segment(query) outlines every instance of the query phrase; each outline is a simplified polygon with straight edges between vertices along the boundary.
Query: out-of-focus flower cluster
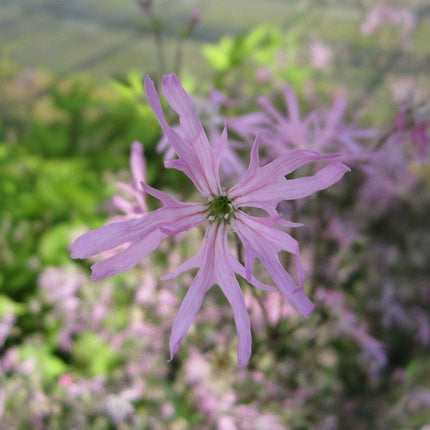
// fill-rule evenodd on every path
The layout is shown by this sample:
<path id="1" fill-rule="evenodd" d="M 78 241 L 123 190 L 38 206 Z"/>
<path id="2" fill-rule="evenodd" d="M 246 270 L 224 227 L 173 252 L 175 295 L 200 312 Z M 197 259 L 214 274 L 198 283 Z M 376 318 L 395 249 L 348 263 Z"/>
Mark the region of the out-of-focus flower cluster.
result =
<path id="1" fill-rule="evenodd" d="M 405 46 L 409 44 L 414 29 L 415 29 L 417 22 L 417 18 L 410 8 L 397 6 L 386 3 L 381 3 L 375 5 L 369 12 L 366 18 L 361 25 L 361 30 L 365 35 L 369 35 L 377 31 L 379 27 L 384 27 L 388 25 L 392 25 L 400 27 L 402 32 L 402 42 Z"/>

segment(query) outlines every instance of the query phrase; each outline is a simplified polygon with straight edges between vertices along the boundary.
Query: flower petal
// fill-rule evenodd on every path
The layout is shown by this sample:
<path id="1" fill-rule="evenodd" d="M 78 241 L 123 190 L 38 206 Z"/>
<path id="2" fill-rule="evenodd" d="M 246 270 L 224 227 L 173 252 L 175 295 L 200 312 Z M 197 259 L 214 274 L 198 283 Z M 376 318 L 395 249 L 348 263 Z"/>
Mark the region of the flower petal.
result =
<path id="1" fill-rule="evenodd" d="M 170 343 L 170 360 L 178 350 L 181 340 L 188 330 L 195 318 L 197 313 L 201 306 L 205 294 L 213 284 L 218 284 L 232 307 L 235 323 L 239 338 L 238 349 L 238 361 L 241 366 L 245 366 L 249 360 L 252 342 L 250 324 L 243 295 L 235 275 L 235 259 L 228 248 L 227 239 L 227 230 L 225 225 L 210 224 L 206 231 L 202 246 L 197 255 L 179 267 L 170 277 L 200 264 L 200 269 L 193 281 L 182 303 L 178 314 L 173 325 Z"/>
<path id="2" fill-rule="evenodd" d="M 319 171 L 313 176 L 288 180 L 286 180 L 286 184 L 284 185 L 278 190 L 272 190 L 276 193 L 278 191 L 279 195 L 285 200 L 292 200 L 306 197 L 316 192 L 327 188 L 339 181 L 347 171 L 351 171 L 348 167 L 339 162 L 333 162 Z"/>
<path id="3" fill-rule="evenodd" d="M 274 228 L 270 224 L 276 222 L 276 218 L 259 219 L 248 215 L 240 211 L 237 211 L 235 221 L 232 226 L 233 230 L 237 233 L 245 248 L 246 269 L 249 273 L 252 269 L 255 258 L 259 258 L 270 275 L 278 288 L 291 304 L 304 316 L 308 316 L 313 307 L 312 302 L 307 298 L 302 289 L 303 275 L 298 252 L 298 243 L 286 233 Z M 278 253 L 282 250 L 286 250 L 296 256 L 296 267 L 299 284 L 297 286 L 291 277 L 279 261 Z"/>
<path id="4" fill-rule="evenodd" d="M 128 248 L 118 254 L 92 266 L 93 271 L 92 279 L 97 280 L 121 273 L 131 268 L 156 249 L 162 240 L 174 234 L 191 229 L 200 224 L 206 220 L 205 206 L 200 204 L 180 202 L 148 186 L 146 190 L 161 198 L 166 206 L 148 214 L 135 221 L 128 222 L 114 223 L 89 232 L 77 239 L 70 247 L 72 251 L 72 258 L 84 258 L 115 247 L 128 242 L 132 242 Z"/>
<path id="5" fill-rule="evenodd" d="M 313 310 L 314 306 L 310 299 L 306 295 L 300 287 L 299 289 L 288 273 L 283 267 L 278 258 L 274 258 L 273 256 L 269 256 L 264 258 L 263 263 L 275 283 L 288 302 L 303 316 L 308 317 Z"/>
<path id="6" fill-rule="evenodd" d="M 180 125 L 183 132 L 182 135 L 185 139 L 186 144 L 190 146 L 190 149 L 196 151 L 197 149 L 205 153 L 207 158 L 210 156 L 211 146 L 204 131 L 200 121 L 194 110 L 194 107 L 191 99 L 182 86 L 179 80 L 175 74 L 163 76 L 163 91 L 171 108 L 179 115 Z"/>
<path id="7" fill-rule="evenodd" d="M 193 109 L 191 100 L 182 87 L 179 80 L 175 74 L 163 76 L 163 90 L 172 108 L 179 114 L 181 127 L 176 131 L 168 125 L 163 111 L 161 105 L 160 99 L 154 85 L 153 81 L 147 76 L 145 80 L 145 87 L 149 103 L 158 119 L 163 130 L 181 161 L 181 164 L 176 163 L 174 168 L 179 168 L 187 174 L 197 187 L 204 197 L 219 194 L 221 190 L 219 179 L 219 174 L 213 148 L 210 145 L 199 120 Z"/>
<path id="8" fill-rule="evenodd" d="M 179 349 L 181 341 L 189 329 L 195 318 L 202 304 L 205 295 L 213 283 L 212 274 L 205 271 L 200 270 L 194 279 L 183 301 L 182 302 L 178 313 L 173 324 L 169 345 L 170 349 L 170 361 Z"/>
<path id="9" fill-rule="evenodd" d="M 209 188 L 210 193 L 215 194 L 219 194 L 221 190 L 219 179 L 219 155 L 215 157 L 214 149 L 210 144 L 200 121 L 194 110 L 193 104 L 191 99 L 182 86 L 181 82 L 175 74 L 163 76 L 163 91 L 171 107 L 179 116 L 181 128 L 181 134 L 189 148 L 187 156 L 191 153 L 198 159 L 200 172 L 198 173 L 204 177 Z M 197 169 L 196 162 L 192 166 Z"/>
<path id="10" fill-rule="evenodd" d="M 216 275 L 216 279 L 221 289 L 232 307 L 236 328 L 238 335 L 238 362 L 240 366 L 246 366 L 249 360 L 251 353 L 252 341 L 250 323 L 242 291 L 236 278 L 233 271 L 225 270 L 230 264 L 230 259 L 234 258 L 229 251 L 227 241 L 227 231 L 225 225 L 219 225 L 216 240 Z"/>
<path id="11" fill-rule="evenodd" d="M 116 195 L 115 194 L 112 199 L 114 206 L 123 212 L 127 214 L 135 213 L 136 211 L 136 206 L 120 196 Z"/>
<path id="12" fill-rule="evenodd" d="M 284 93 L 285 101 L 288 111 L 291 122 L 297 126 L 301 124 L 300 112 L 297 98 L 295 93 L 293 89 L 290 85 L 286 84 L 284 89 Z"/>
<path id="13" fill-rule="evenodd" d="M 145 213 L 148 211 L 145 198 L 144 193 L 140 186 L 141 182 L 146 182 L 146 165 L 144 157 L 143 146 L 140 142 L 134 141 L 131 146 L 130 166 L 134 181 L 134 188 L 140 191 L 134 194 L 139 203 L 139 205 Z"/>
<path id="14" fill-rule="evenodd" d="M 182 160 L 183 165 L 185 168 L 181 169 L 187 174 L 194 183 L 201 193 L 208 194 L 208 187 L 201 175 L 198 161 L 196 155 L 190 150 L 189 146 L 175 129 L 168 124 L 161 106 L 161 102 L 152 80 L 147 76 L 145 79 L 145 88 L 148 101 L 158 120 L 164 132 L 175 151 Z"/>
<path id="15" fill-rule="evenodd" d="M 69 250 L 71 250 L 71 257 L 75 259 L 78 258 L 83 259 L 126 243 L 137 240 L 141 235 L 142 228 L 144 228 L 144 220 L 145 216 L 144 216 L 134 221 L 128 221 L 109 224 L 88 232 L 78 238 L 69 246 Z"/>
<path id="16" fill-rule="evenodd" d="M 215 282 L 215 247 L 213 241 L 213 225 L 210 225 L 206 231 L 201 250 L 199 251 L 198 255 L 201 259 L 201 266 L 199 271 L 195 277 L 181 305 L 173 325 L 170 340 L 170 361 L 174 356 L 179 349 L 180 343 L 182 339 L 188 331 L 198 312 L 202 304 L 205 294 Z"/>
<path id="17" fill-rule="evenodd" d="M 138 188 L 141 182 L 146 182 L 146 164 L 144 159 L 143 146 L 140 142 L 134 141 L 131 146 L 130 164 L 135 186 Z"/>
<path id="18" fill-rule="evenodd" d="M 316 175 L 303 178 L 287 180 L 279 172 L 281 165 L 279 162 L 280 157 L 273 162 L 257 170 L 253 178 L 246 182 L 241 182 L 230 190 L 229 195 L 236 207 L 249 206 L 262 207 L 263 209 L 274 208 L 281 200 L 292 200 L 308 196 L 317 191 L 327 188 L 340 180 L 345 173 L 351 169 L 339 162 L 333 162 L 319 171 Z M 295 160 L 291 161 L 291 164 L 304 164 L 310 161 L 325 158 L 317 153 L 310 151 L 297 150 L 292 152 Z"/>
<path id="19" fill-rule="evenodd" d="M 276 184 L 285 184 L 284 176 L 304 165 L 310 162 L 334 158 L 337 154 L 322 155 L 314 151 L 308 150 L 295 150 L 278 157 L 270 163 L 260 168 L 259 163 L 258 151 L 259 139 L 256 139 L 252 148 L 250 162 L 248 170 L 238 183 L 229 190 L 229 195 L 231 199 L 235 199 L 236 207 L 245 206 L 244 202 L 248 200 L 249 196 L 261 191 L 263 195 Z"/>
<path id="20" fill-rule="evenodd" d="M 91 279 L 95 280 L 99 280 L 125 272 L 133 267 L 155 250 L 164 239 L 169 236 L 166 233 L 159 230 L 152 230 L 146 234 L 144 238 L 131 244 L 127 249 L 114 256 L 108 258 L 91 266 L 92 272 Z"/>
<path id="21" fill-rule="evenodd" d="M 277 290 L 273 286 L 265 284 L 260 281 L 253 276 L 252 275 L 251 271 L 247 273 L 244 266 L 238 262 L 234 257 L 230 262 L 232 265 L 232 269 L 249 283 L 256 287 L 257 288 L 266 291 L 273 291 Z"/>

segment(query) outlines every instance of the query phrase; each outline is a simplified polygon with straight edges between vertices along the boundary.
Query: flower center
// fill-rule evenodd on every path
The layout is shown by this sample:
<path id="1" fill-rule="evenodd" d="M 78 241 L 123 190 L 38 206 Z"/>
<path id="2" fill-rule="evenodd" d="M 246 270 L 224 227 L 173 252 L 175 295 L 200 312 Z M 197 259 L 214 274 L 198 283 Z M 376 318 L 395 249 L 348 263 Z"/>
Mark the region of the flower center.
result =
<path id="1" fill-rule="evenodd" d="M 209 222 L 218 222 L 223 221 L 229 223 L 233 214 L 235 209 L 233 204 L 230 199 L 223 191 L 220 195 L 212 197 L 208 199 L 207 207 L 207 211 L 208 217 Z"/>

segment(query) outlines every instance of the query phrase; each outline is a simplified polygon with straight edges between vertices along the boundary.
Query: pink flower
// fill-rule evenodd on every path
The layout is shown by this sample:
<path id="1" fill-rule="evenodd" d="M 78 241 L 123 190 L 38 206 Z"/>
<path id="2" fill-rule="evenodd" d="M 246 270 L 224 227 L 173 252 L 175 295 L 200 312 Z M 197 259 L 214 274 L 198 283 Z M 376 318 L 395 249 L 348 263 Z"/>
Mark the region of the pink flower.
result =
<path id="1" fill-rule="evenodd" d="M 310 45 L 310 60 L 313 67 L 317 70 L 325 70 L 329 68 L 332 62 L 333 58 L 333 51 L 331 47 L 323 42 L 319 40 L 314 40 Z"/>
<path id="2" fill-rule="evenodd" d="M 145 193 L 141 186 L 141 182 L 146 182 L 146 165 L 144 157 L 143 148 L 142 144 L 138 141 L 134 141 L 131 146 L 130 166 L 133 177 L 133 182 L 130 184 L 122 182 L 118 182 L 117 186 L 128 194 L 129 198 L 126 199 L 119 195 L 115 195 L 113 198 L 113 203 L 115 207 L 125 213 L 125 219 L 136 219 L 148 211 L 146 201 Z"/>
<path id="3" fill-rule="evenodd" d="M 399 7 L 383 3 L 373 6 L 368 15 L 362 23 L 361 26 L 361 31 L 366 35 L 372 35 L 380 27 L 384 25 L 395 25 L 401 27 L 402 33 L 402 42 L 404 46 L 408 46 L 411 41 L 412 34 L 417 24 L 417 18 L 412 11 L 406 8 Z"/>
<path id="4" fill-rule="evenodd" d="M 16 317 L 12 314 L 10 314 L 6 313 L 0 321 L 0 346 L 1 348 L 4 344 L 4 343 L 10 334 L 13 327 L 16 321 Z"/>
<path id="5" fill-rule="evenodd" d="M 376 136 L 374 130 L 368 129 L 357 129 L 355 123 L 346 123 L 343 118 L 348 104 L 344 98 L 337 98 L 329 109 L 316 109 L 304 117 L 301 114 L 297 96 L 291 86 L 285 84 L 284 95 L 287 114 L 283 114 L 276 109 L 268 99 L 264 98 L 259 99 L 260 104 L 268 115 L 271 131 L 265 132 L 263 136 L 265 145 L 272 154 L 277 155 L 282 154 L 287 150 L 305 148 L 311 149 L 323 153 L 338 152 L 342 154 L 341 160 L 348 163 L 352 163 L 369 159 L 373 155 L 364 148 L 360 141 Z"/>
<path id="6" fill-rule="evenodd" d="M 307 143 L 310 139 L 310 127 L 313 115 L 311 114 L 302 120 L 298 100 L 293 88 L 289 85 L 285 83 L 284 92 L 285 105 L 287 109 L 287 115 L 285 116 L 276 109 L 267 97 L 260 97 L 259 102 L 270 118 L 270 125 L 272 129 L 272 133 L 266 133 L 274 148 L 277 154 L 285 152 L 286 149 L 293 149 L 306 147 Z"/>
<path id="7" fill-rule="evenodd" d="M 141 182 L 144 190 L 162 202 L 162 207 L 135 220 L 110 224 L 84 234 L 70 246 L 72 258 L 85 258 L 125 243 L 131 243 L 127 249 L 92 266 L 92 280 L 102 279 L 128 270 L 154 251 L 165 238 L 201 225 L 205 227 L 205 234 L 201 248 L 197 254 L 164 279 L 170 278 L 192 268 L 199 268 L 181 305 L 173 326 L 170 341 L 170 360 L 174 356 L 202 304 L 206 292 L 215 284 L 219 286 L 231 305 L 238 335 L 238 363 L 243 366 L 247 364 L 251 353 L 251 330 L 245 303 L 236 274 L 240 276 L 256 287 L 265 290 L 273 290 L 273 286 L 265 285 L 252 275 L 253 264 L 256 258 L 261 260 L 277 287 L 288 301 L 304 316 L 308 316 L 314 307 L 303 291 L 303 273 L 301 268 L 297 241 L 276 226 L 298 226 L 282 219 L 275 209 L 280 201 L 301 198 L 328 187 L 338 181 L 349 168 L 337 161 L 333 161 L 313 176 L 286 180 L 285 175 L 312 161 L 332 159 L 333 155 L 324 156 L 309 150 L 296 150 L 279 157 L 267 165 L 260 166 L 257 138 L 254 144 L 248 169 L 239 182 L 227 191 L 221 188 L 219 174 L 220 164 L 227 141 L 226 129 L 216 144 L 211 145 L 193 108 L 190 98 L 175 75 L 163 76 L 163 91 L 170 105 L 180 117 L 179 132 L 167 123 L 158 94 L 151 79 L 147 76 L 145 84 L 148 100 L 178 158 L 166 161 L 165 166 L 183 171 L 193 182 L 203 198 L 203 203 L 184 203 Z M 228 246 L 228 233 L 235 232 L 243 243 L 245 254 L 245 265 L 241 264 L 233 255 Z M 277 253 L 283 250 L 296 256 L 297 284 L 282 266 Z M 255 207 L 267 212 L 268 216 L 256 217 L 245 212 L 247 207 Z"/>

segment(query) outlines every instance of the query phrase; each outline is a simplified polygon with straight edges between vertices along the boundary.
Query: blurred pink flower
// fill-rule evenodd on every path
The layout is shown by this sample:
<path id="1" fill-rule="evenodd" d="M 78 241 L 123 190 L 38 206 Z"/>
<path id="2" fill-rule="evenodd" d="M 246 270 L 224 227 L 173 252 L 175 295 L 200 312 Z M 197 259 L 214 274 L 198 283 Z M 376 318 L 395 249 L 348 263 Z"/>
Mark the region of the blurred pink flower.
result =
<path id="1" fill-rule="evenodd" d="M 135 220 L 110 224 L 89 232 L 78 238 L 70 247 L 72 258 L 86 258 L 125 243 L 131 243 L 127 249 L 92 266 L 92 279 L 99 280 L 128 270 L 154 251 L 165 238 L 204 224 L 206 230 L 201 249 L 197 254 L 163 279 L 167 279 L 193 268 L 199 268 L 181 305 L 173 326 L 170 341 L 170 360 L 176 354 L 183 338 L 193 322 L 207 292 L 215 283 L 219 286 L 231 305 L 238 334 L 238 363 L 243 366 L 247 364 L 251 353 L 251 329 L 244 298 L 235 274 L 239 275 L 258 288 L 265 290 L 273 290 L 273 286 L 265 285 L 253 277 L 252 270 L 255 259 L 260 259 L 277 287 L 288 301 L 304 316 L 308 316 L 314 307 L 303 291 L 303 273 L 301 268 L 297 241 L 275 226 L 298 226 L 282 219 L 276 209 L 279 201 L 298 199 L 330 186 L 340 179 L 349 168 L 337 161 L 333 161 L 313 176 L 288 180 L 284 176 L 312 161 L 332 159 L 333 155 L 324 155 L 308 150 L 298 150 L 287 153 L 264 166 L 260 166 L 257 138 L 253 146 L 248 169 L 239 182 L 227 191 L 221 188 L 219 173 L 220 163 L 227 144 L 227 134 L 225 129 L 216 145 L 211 145 L 193 108 L 191 99 L 185 91 L 176 75 L 163 76 L 163 89 L 169 104 L 179 114 L 180 125 L 176 129 L 168 125 L 162 109 L 160 100 L 152 81 L 148 76 L 144 82 L 148 100 L 175 152 L 180 158 L 166 161 L 165 166 L 183 171 L 192 181 L 205 201 L 201 203 L 184 203 L 141 182 L 144 190 L 161 201 L 164 206 Z M 234 257 L 228 246 L 227 235 L 232 231 L 237 234 L 243 244 L 245 252 L 245 267 Z M 280 263 L 279 251 L 286 251 L 296 256 L 297 284 Z M 265 217 L 252 216 L 243 211 L 247 206 L 261 209 L 269 215 Z"/>
<path id="2" fill-rule="evenodd" d="M 118 181 L 117 186 L 128 194 L 129 198 L 126 199 L 119 195 L 115 195 L 113 198 L 113 202 L 114 206 L 125 214 L 124 219 L 134 219 L 139 217 L 148 211 L 146 200 L 146 194 L 141 186 L 141 182 L 146 182 L 146 164 L 142 145 L 139 141 L 134 141 L 131 146 L 130 166 L 133 177 L 133 182 L 130 184 Z M 116 220 L 119 220 L 117 216 Z"/>
<path id="3" fill-rule="evenodd" d="M 121 423 L 126 422 L 133 422 L 135 410 L 131 402 L 127 398 L 123 397 L 120 392 L 120 394 L 108 394 L 103 400 L 102 406 L 102 410 L 106 413 L 117 426 L 121 426 Z"/>
<path id="4" fill-rule="evenodd" d="M 318 70 L 324 70 L 330 67 L 333 57 L 333 51 L 330 46 L 318 40 L 314 40 L 310 45 L 310 57 L 311 63 L 314 68 Z"/>
<path id="5" fill-rule="evenodd" d="M 276 155 L 281 154 L 288 149 L 305 148 L 310 138 L 310 126 L 313 114 L 311 114 L 302 119 L 297 98 L 293 88 L 289 85 L 285 83 L 284 90 L 284 98 L 287 111 L 287 115 L 283 115 L 266 97 L 260 97 L 259 102 L 269 117 L 270 132 L 265 133 L 265 138 L 267 134 L 267 140 L 271 142 L 269 149 L 273 149 Z"/>
<path id="6" fill-rule="evenodd" d="M 255 75 L 257 82 L 261 84 L 268 83 L 272 77 L 272 72 L 270 68 L 265 66 L 261 66 L 257 68 Z"/>
<path id="7" fill-rule="evenodd" d="M 315 150 L 323 152 L 332 151 L 338 151 L 342 153 L 341 159 L 345 162 L 352 163 L 356 161 L 364 161 L 372 158 L 373 152 L 369 151 L 362 145 L 361 140 L 371 139 L 377 135 L 374 129 L 358 129 L 355 122 L 347 123 L 343 120 L 347 106 L 347 101 L 343 98 L 337 98 L 333 103 L 330 109 L 318 111 L 315 117 L 315 127 L 314 132 Z"/>
<path id="8" fill-rule="evenodd" d="M 185 367 L 185 377 L 187 381 L 190 385 L 196 384 L 200 384 L 208 379 L 211 370 L 210 363 L 203 354 L 196 349 L 192 348 L 190 351 L 189 356 L 186 362 Z"/>
<path id="9" fill-rule="evenodd" d="M 77 379 L 63 386 L 66 390 L 68 396 L 72 399 L 88 398 L 89 394 L 103 394 L 106 390 L 106 378 L 103 376 L 97 376 L 90 379 Z"/>
<path id="10" fill-rule="evenodd" d="M 73 382 L 73 377 L 71 374 L 67 373 L 60 375 L 58 381 L 61 386 L 66 387 L 70 386 Z"/>
<path id="11" fill-rule="evenodd" d="M 16 317 L 12 314 L 6 314 L 0 321 L 0 347 L 2 347 L 4 343 L 10 334 L 14 325 L 16 321 Z"/>
<path id="12" fill-rule="evenodd" d="M 194 24 L 198 22 L 201 18 L 201 10 L 197 8 L 196 7 L 191 13 L 189 17 L 191 22 Z"/>
<path id="13" fill-rule="evenodd" d="M 0 371 L 3 373 L 7 373 L 12 371 L 16 371 L 21 372 L 20 365 L 19 352 L 16 347 L 11 347 L 7 348 L 0 358 Z"/>
<path id="14" fill-rule="evenodd" d="M 374 6 L 373 7 L 361 25 L 361 31 L 366 35 L 372 35 L 380 26 L 389 24 L 401 26 L 402 30 L 402 41 L 404 45 L 410 44 L 412 33 L 417 23 L 414 13 L 409 9 L 388 4 L 381 3 Z"/>
<path id="15" fill-rule="evenodd" d="M 350 163 L 366 160 L 372 157 L 372 153 L 366 150 L 360 141 L 374 137 L 376 133 L 371 129 L 358 129 L 355 122 L 348 123 L 343 120 L 348 102 L 343 98 L 337 98 L 329 109 L 323 109 L 315 110 L 303 117 L 300 112 L 298 100 L 293 88 L 287 84 L 284 88 L 284 95 L 287 114 L 283 114 L 265 97 L 260 98 L 259 102 L 267 114 L 269 119 L 267 124 L 269 128 L 262 136 L 264 145 L 273 156 L 278 156 L 292 149 L 309 149 L 323 153 L 340 152 L 340 161 Z"/>
<path id="16" fill-rule="evenodd" d="M 70 350 L 73 342 L 72 337 L 82 329 L 82 316 L 80 310 L 81 300 L 79 296 L 79 291 L 86 282 L 86 278 L 83 273 L 72 268 L 66 268 L 46 267 L 40 276 L 38 282 L 42 290 L 45 301 L 53 306 L 53 315 L 62 321 L 62 326 L 58 334 L 58 340 L 62 349 L 66 350 Z"/>
<path id="17" fill-rule="evenodd" d="M 412 175 L 408 165 L 409 162 L 406 156 L 403 137 L 393 133 L 380 149 L 374 152 L 374 156 L 371 163 L 366 164 L 362 168 L 366 175 L 366 179 L 360 189 L 358 194 L 360 203 L 364 205 L 372 205 L 373 209 L 375 215 L 386 210 L 393 198 L 405 196 L 409 193 L 416 183 L 416 178 Z"/>

